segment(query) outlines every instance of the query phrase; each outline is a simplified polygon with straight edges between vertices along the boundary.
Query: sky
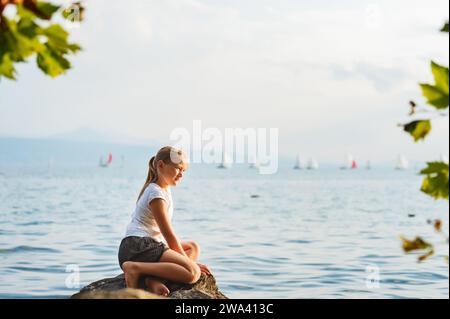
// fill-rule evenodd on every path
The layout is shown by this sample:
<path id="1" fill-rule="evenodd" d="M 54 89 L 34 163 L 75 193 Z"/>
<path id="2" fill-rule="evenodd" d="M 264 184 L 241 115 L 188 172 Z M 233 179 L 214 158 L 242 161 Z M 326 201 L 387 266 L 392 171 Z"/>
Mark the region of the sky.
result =
<path id="1" fill-rule="evenodd" d="M 11 136 L 41 138 L 87 128 L 133 140 L 168 143 L 171 132 L 176 128 L 192 129 L 194 120 L 201 120 L 204 127 L 224 128 L 279 128 L 279 153 L 284 156 L 294 156 L 298 153 L 324 160 L 344 161 L 346 153 L 352 153 L 355 157 L 380 161 L 393 160 L 400 152 L 415 160 L 434 160 L 442 153 L 449 154 L 449 117 L 435 119 L 433 130 L 425 142 L 416 143 L 396 125 L 408 121 L 408 101 L 413 100 L 424 106 L 418 82 L 431 82 L 430 59 L 448 66 L 449 54 L 448 36 L 437 32 L 448 18 L 449 4 L 447 0 L 420 1 L 416 0 L 365 1 L 339 0 L 302 1 L 296 0 L 136 0 L 124 2 L 117 0 L 86 0 L 86 20 L 78 27 L 70 27 L 71 38 L 84 48 L 83 52 L 72 58 L 74 68 L 61 78 L 51 79 L 40 73 L 33 61 L 18 68 L 19 81 L 0 81 L 0 136 Z"/>

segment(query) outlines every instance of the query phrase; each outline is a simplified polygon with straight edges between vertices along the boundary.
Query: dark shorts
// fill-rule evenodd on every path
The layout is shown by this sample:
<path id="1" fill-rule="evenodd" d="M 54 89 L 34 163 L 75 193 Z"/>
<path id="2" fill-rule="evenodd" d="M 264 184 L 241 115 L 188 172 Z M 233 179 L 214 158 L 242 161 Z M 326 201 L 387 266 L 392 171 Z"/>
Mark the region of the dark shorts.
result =
<path id="1" fill-rule="evenodd" d="M 149 237 L 141 237 L 131 236 L 123 239 L 120 245 L 118 254 L 119 264 L 122 269 L 122 264 L 127 261 L 142 262 L 158 262 L 165 251 L 169 249 L 166 244 L 158 241 L 153 238 Z"/>

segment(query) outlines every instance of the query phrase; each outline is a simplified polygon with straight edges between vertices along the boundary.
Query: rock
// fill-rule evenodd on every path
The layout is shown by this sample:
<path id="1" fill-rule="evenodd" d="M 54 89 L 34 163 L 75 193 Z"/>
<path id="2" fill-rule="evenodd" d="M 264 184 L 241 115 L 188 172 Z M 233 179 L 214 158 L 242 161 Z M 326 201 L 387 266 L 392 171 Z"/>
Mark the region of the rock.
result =
<path id="1" fill-rule="evenodd" d="M 127 289 L 125 282 L 124 275 L 122 274 L 114 278 L 103 279 L 93 283 L 81 289 L 80 292 L 70 297 L 73 299 L 159 299 L 163 297 L 150 293 L 145 290 L 145 285 L 143 280 L 140 281 L 140 289 Z M 217 286 L 214 276 L 203 274 L 202 275 L 198 282 L 192 285 L 186 284 L 181 284 L 168 281 L 162 281 L 170 290 L 169 298 L 176 299 L 228 299 L 225 295 L 220 292 Z"/>
<path id="2" fill-rule="evenodd" d="M 138 289 L 122 289 L 120 290 L 112 291 L 102 290 L 98 290 L 81 292 L 77 294 L 72 296 L 72 299 L 166 299 L 166 298 L 150 293 L 144 290 Z"/>

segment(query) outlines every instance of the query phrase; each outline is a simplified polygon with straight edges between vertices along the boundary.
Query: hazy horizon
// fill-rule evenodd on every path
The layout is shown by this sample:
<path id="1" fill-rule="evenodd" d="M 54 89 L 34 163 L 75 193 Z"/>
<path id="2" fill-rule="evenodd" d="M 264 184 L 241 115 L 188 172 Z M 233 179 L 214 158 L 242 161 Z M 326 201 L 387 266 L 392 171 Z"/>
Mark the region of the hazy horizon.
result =
<path id="1" fill-rule="evenodd" d="M 114 166 L 122 165 L 122 161 L 126 160 L 127 164 L 145 166 L 149 158 L 163 145 L 154 140 L 149 143 L 142 141 L 130 141 L 109 139 L 105 135 L 98 138 L 93 134 L 91 138 L 80 133 L 80 139 L 75 135 L 69 134 L 65 135 L 55 135 L 43 137 L 0 136 L 0 148 L 9 152 L 0 152 L 0 164 L 33 164 L 46 165 L 50 163 L 71 165 L 78 163 L 85 165 L 89 163 L 97 165 L 100 156 L 106 157 L 109 152 L 114 153 Z M 280 167 L 293 167 L 296 161 L 296 155 L 300 155 L 305 162 L 311 158 L 318 160 L 320 166 L 341 167 L 346 161 L 347 152 L 338 157 L 329 158 L 319 157 L 313 154 L 301 153 L 292 156 L 284 154 L 280 150 L 278 157 Z M 425 160 L 418 158 L 410 157 L 403 153 L 394 153 L 384 159 L 374 159 L 369 157 L 359 156 L 354 157 L 361 169 L 365 168 L 368 160 L 373 166 L 384 167 L 394 167 L 397 163 L 399 154 L 406 155 L 412 169 L 417 164 L 422 164 L 427 161 L 439 160 L 441 155 L 449 155 L 444 153 L 437 155 L 438 157 Z M 204 162 L 192 164 L 209 164 Z M 233 164 L 239 166 L 239 162 Z M 215 163 L 208 163 L 215 166 Z M 240 163 L 247 166 L 247 163 Z M 245 156 L 247 161 L 247 152 Z"/>

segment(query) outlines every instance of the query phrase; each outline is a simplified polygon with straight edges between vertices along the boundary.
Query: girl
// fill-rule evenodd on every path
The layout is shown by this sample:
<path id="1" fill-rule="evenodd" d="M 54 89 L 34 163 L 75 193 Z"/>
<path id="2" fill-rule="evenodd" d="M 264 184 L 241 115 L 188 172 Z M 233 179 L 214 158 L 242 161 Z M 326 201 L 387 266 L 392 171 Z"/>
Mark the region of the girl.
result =
<path id="1" fill-rule="evenodd" d="M 149 161 L 149 170 L 147 179 L 140 193 L 132 219 L 127 228 L 126 234 L 120 245 L 118 256 L 120 266 L 124 272 L 127 288 L 138 288 L 139 276 L 148 276 L 145 281 L 150 291 L 156 294 L 166 296 L 171 292 L 160 280 L 154 277 L 158 277 L 181 283 L 192 284 L 198 281 L 202 273 L 210 275 L 209 267 L 195 262 L 200 256 L 200 248 L 198 244 L 192 241 L 184 242 L 178 239 L 171 224 L 173 213 L 173 204 L 170 187 L 175 186 L 180 182 L 188 166 L 185 154 L 181 151 L 171 147 L 164 147 Z"/>

